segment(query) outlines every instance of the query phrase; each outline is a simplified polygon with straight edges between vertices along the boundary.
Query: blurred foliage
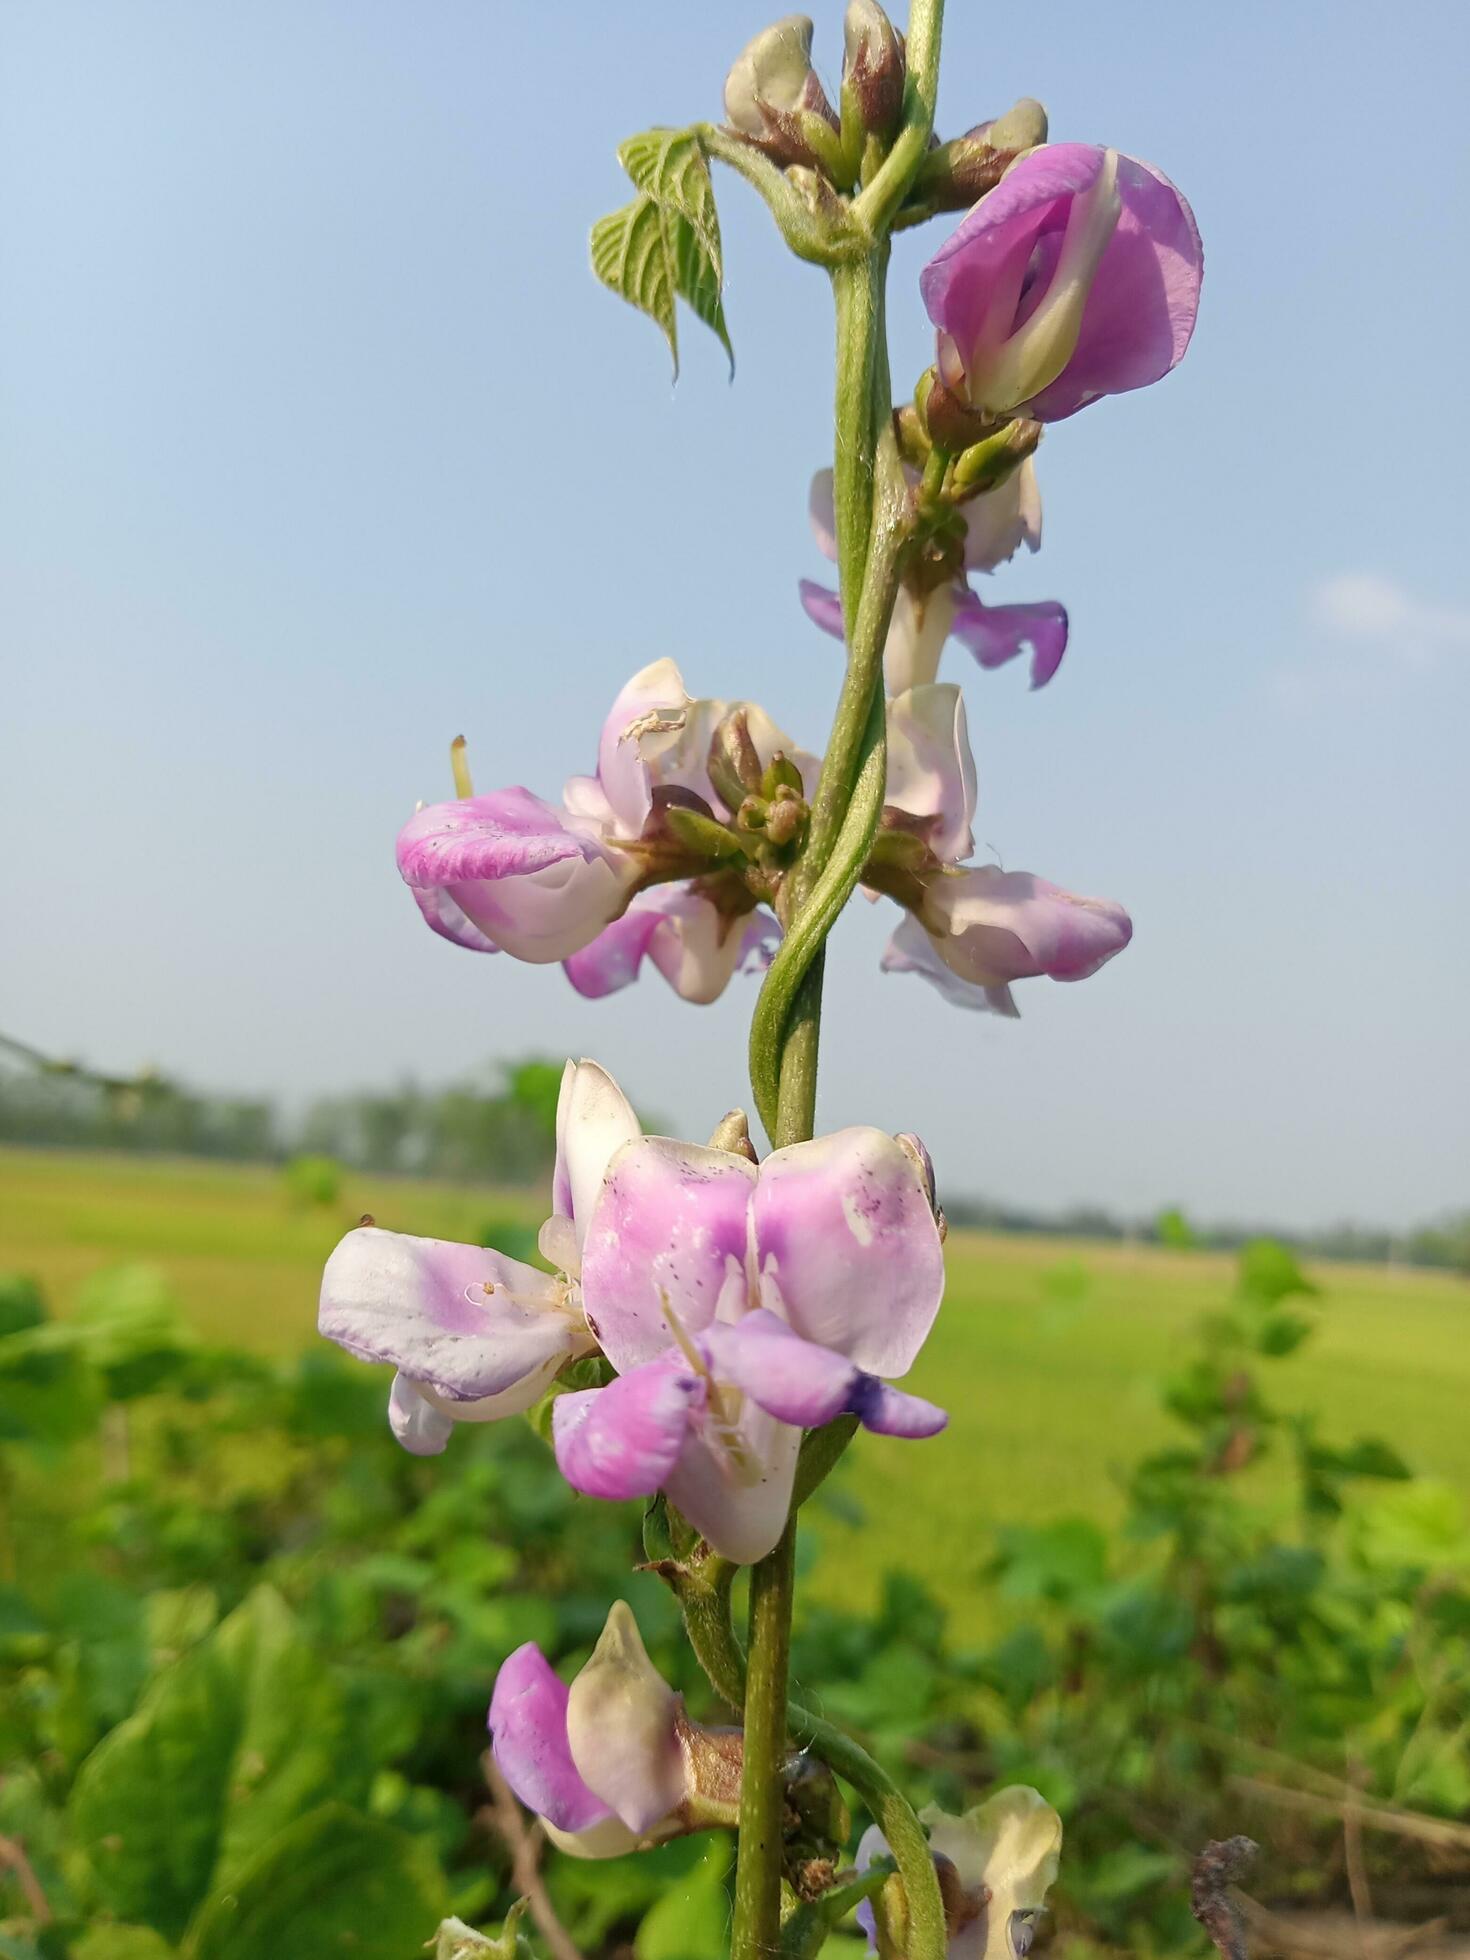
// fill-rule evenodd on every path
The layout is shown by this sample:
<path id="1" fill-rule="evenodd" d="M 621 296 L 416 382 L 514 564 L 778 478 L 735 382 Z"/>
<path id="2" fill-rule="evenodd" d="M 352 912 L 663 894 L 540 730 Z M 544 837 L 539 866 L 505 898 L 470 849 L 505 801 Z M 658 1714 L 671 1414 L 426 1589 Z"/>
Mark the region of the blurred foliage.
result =
<path id="1" fill-rule="evenodd" d="M 641 1572 L 638 1516 L 573 1498 L 529 1424 L 461 1425 L 443 1458 L 416 1460 L 393 1445 L 384 1417 L 385 1377 L 322 1348 L 284 1366 L 205 1346 L 191 1335 L 159 1274 L 128 1267 L 97 1278 L 63 1322 L 24 1279 L 0 1280 L 0 1841 L 0 1956 L 15 1960 L 310 1960 L 340 1949 L 360 1960 L 406 1960 L 451 1916 L 457 1944 L 503 1920 L 515 1897 L 478 1768 L 489 1688 L 506 1653 L 531 1638 L 567 1669 L 587 1654 L 614 1595 L 631 1600 L 658 1662 L 703 1715 L 718 1713 L 692 1667 L 669 1596 Z M 860 1734 L 916 1795 L 959 1809 L 1002 1781 L 1032 1781 L 1064 1812 L 1068 1836 L 1051 1943 L 1061 1953 L 1203 1954 L 1187 1905 L 1188 1856 L 1209 1837 L 1247 1827 L 1269 1847 L 1257 1887 L 1279 1899 L 1329 1898 L 1343 1889 L 1332 1818 L 1253 1810 L 1241 1773 L 1456 1817 L 1470 1808 L 1470 1539 L 1456 1493 L 1413 1477 L 1388 1441 L 1328 1439 L 1312 1416 L 1277 1406 L 1271 1383 L 1301 1362 L 1327 1304 L 1283 1247 L 1257 1242 L 1242 1252 L 1237 1291 L 1203 1322 L 1191 1359 L 1162 1386 L 1176 1436 L 1126 1472 L 1127 1521 L 1112 1538 L 1082 1518 L 1005 1527 L 989 1550 L 1003 1615 L 993 1635 L 951 1626 L 920 1576 L 893 1572 L 871 1617 L 810 1604 L 799 1615 L 792 1668 L 802 1691 Z M 726 1941 L 729 1842 L 703 1837 L 607 1864 L 548 1858 L 549 1894 L 579 1950 L 629 1960 L 718 1960 Z M 1454 1880 L 1454 1858 L 1396 1843 L 1375 1895 Z M 840 1478 L 810 1506 L 802 1556 L 815 1557 L 824 1513 L 853 1521 Z M 1273 1455 L 1291 1465 L 1290 1502 L 1259 1467 Z M 1070 1262 L 1058 1291 L 1085 1293 L 1086 1269 Z M 828 1953 L 862 1952 L 843 1935 Z"/>

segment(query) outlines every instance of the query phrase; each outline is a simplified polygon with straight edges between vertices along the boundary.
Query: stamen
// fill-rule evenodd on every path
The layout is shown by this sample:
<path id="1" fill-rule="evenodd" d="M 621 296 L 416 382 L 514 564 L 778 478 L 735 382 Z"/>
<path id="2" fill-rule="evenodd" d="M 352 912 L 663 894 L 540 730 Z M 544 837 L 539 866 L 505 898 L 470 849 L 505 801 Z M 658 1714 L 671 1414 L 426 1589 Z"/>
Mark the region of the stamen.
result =
<path id="1" fill-rule="evenodd" d="M 459 735 L 451 742 L 450 757 L 456 795 L 460 799 L 471 799 L 475 794 L 467 760 L 467 745 L 464 735 Z"/>
<path id="2" fill-rule="evenodd" d="M 673 1310 L 666 1290 L 660 1286 L 659 1295 L 662 1312 L 676 1343 L 694 1371 L 701 1377 L 712 1390 L 716 1387 L 710 1370 L 692 1339 Z"/>

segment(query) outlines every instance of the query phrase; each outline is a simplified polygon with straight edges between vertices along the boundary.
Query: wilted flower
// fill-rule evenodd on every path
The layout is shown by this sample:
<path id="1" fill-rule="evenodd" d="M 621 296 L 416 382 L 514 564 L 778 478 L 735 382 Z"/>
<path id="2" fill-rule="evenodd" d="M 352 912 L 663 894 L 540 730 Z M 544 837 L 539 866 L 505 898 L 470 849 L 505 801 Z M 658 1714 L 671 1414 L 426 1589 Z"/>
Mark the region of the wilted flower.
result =
<path id="1" fill-rule="evenodd" d="M 882 958 L 885 972 L 919 972 L 955 1003 L 1012 1016 L 1017 1012 L 1009 987 L 1014 981 L 1043 975 L 1060 981 L 1087 978 L 1129 943 L 1133 927 L 1124 909 L 1113 902 L 1080 897 L 1027 873 L 969 864 L 976 786 L 962 697 L 951 683 L 913 688 L 888 704 L 889 761 L 883 828 L 863 876 L 868 888 L 894 898 L 908 910 Z"/>
<path id="2" fill-rule="evenodd" d="M 535 1642 L 524 1644 L 506 1659 L 497 1677 L 488 1715 L 494 1759 L 513 1792 L 539 1816 L 552 1842 L 574 1855 L 590 1858 L 615 1856 L 696 1829 L 735 1822 L 738 1811 L 741 1742 L 737 1731 L 704 1729 L 687 1721 L 680 1698 L 663 1679 L 647 1655 L 631 1610 L 617 1601 L 590 1658 L 569 1687 L 559 1679 Z"/>
<path id="3" fill-rule="evenodd" d="M 718 1552 L 744 1563 L 763 1557 L 777 1541 L 787 1519 L 801 1430 L 850 1410 L 875 1431 L 910 1436 L 933 1434 L 944 1422 L 943 1412 L 886 1384 L 911 1366 L 938 1310 L 943 1288 L 942 1248 L 926 1176 L 917 1154 L 877 1129 L 856 1128 L 774 1152 L 758 1169 L 741 1154 L 656 1137 L 629 1143 L 613 1159 L 589 1221 L 581 1268 L 587 1322 L 621 1378 L 607 1387 L 559 1395 L 552 1414 L 558 1463 L 574 1486 L 598 1497 L 631 1499 L 661 1489 Z"/>
<path id="4" fill-rule="evenodd" d="M 922 592 L 905 583 L 899 587 L 884 652 L 885 687 L 892 696 L 935 680 L 944 644 L 953 636 L 966 646 L 984 669 L 1002 665 L 1030 646 L 1032 688 L 1043 686 L 1056 672 L 1066 648 L 1069 624 L 1065 607 L 1054 601 L 995 606 L 982 603 L 963 574 Z M 1028 455 L 1001 484 L 965 505 L 964 571 L 992 572 L 1024 546 L 1035 553 L 1041 541 L 1041 507 L 1033 460 Z M 813 533 L 823 555 L 836 562 L 832 471 L 823 469 L 813 479 L 810 508 Z M 841 640 L 844 633 L 839 594 L 814 582 L 802 580 L 799 589 L 803 606 L 815 624 Z"/>
<path id="5" fill-rule="evenodd" d="M 492 1249 L 422 1238 L 365 1226 L 348 1233 L 333 1252 L 322 1277 L 319 1331 L 362 1360 L 393 1363 L 398 1370 L 390 1392 L 389 1421 L 401 1444 L 418 1455 L 443 1451 L 455 1420 L 488 1421 L 531 1408 L 566 1363 L 597 1348 L 582 1311 L 580 1273 L 587 1223 L 609 1162 L 624 1143 L 642 1134 L 636 1116 L 615 1082 L 596 1063 L 566 1064 L 558 1106 L 552 1216 L 541 1229 L 541 1251 L 559 1270 L 552 1276 Z"/>
<path id="6" fill-rule="evenodd" d="M 661 659 L 636 674 L 618 697 L 602 729 L 596 775 L 570 778 L 557 806 L 519 786 L 474 796 L 461 757 L 455 761 L 463 793 L 455 800 L 419 809 L 398 837 L 398 865 L 426 920 L 437 933 L 475 951 L 506 952 L 533 963 L 564 961 L 575 986 L 590 996 L 609 992 L 633 979 L 646 954 L 685 998 L 708 1002 L 720 992 L 737 967 L 766 961 L 780 930 L 737 869 L 692 834 L 703 818 L 716 845 L 731 812 L 711 780 L 708 763 L 711 738 L 732 704 L 688 697 L 677 665 Z M 743 721 L 762 767 L 780 752 L 815 775 L 813 759 L 797 755 L 763 710 L 746 703 Z"/>
<path id="7" fill-rule="evenodd" d="M 1057 1875 L 1063 1832 L 1060 1817 L 1033 1787 L 1011 1785 L 959 1817 L 930 1806 L 920 1812 L 939 1871 L 948 1929 L 947 1952 L 951 1960 L 1026 1960 L 1046 1896 Z M 865 1902 L 857 1914 L 882 1960 L 903 1949 L 892 1938 L 904 1929 L 891 1926 L 891 1916 L 903 1917 L 901 1892 L 884 1890 L 876 1907 Z M 890 1849 L 880 1829 L 874 1825 L 863 1835 L 858 1852 L 858 1868 L 866 1870 Z"/>
<path id="8" fill-rule="evenodd" d="M 1190 207 L 1170 182 L 1150 166 L 1110 149 L 1074 143 L 1043 146 L 1021 157 L 970 213 L 921 274 L 922 297 L 939 334 L 939 372 L 948 387 L 975 408 L 1000 417 L 1021 410 L 1042 422 L 1061 420 L 1103 395 L 1126 392 L 1160 379 L 1182 359 L 1195 325 L 1202 270 L 1202 248 Z"/>

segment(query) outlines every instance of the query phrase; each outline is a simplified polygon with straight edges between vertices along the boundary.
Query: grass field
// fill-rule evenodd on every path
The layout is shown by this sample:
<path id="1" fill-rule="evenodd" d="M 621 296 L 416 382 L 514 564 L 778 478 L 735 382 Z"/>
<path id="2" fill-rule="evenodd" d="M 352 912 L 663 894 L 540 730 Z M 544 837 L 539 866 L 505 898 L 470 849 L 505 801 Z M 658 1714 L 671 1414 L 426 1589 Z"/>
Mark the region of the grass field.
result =
<path id="1" fill-rule="evenodd" d="M 840 1476 L 867 1516 L 861 1531 L 824 1518 L 820 1591 L 861 1605 L 886 1566 L 919 1566 L 959 1615 L 978 1602 L 977 1574 L 992 1549 L 994 1524 L 1074 1512 L 1109 1521 L 1120 1508 L 1114 1472 L 1168 1432 L 1156 1395 L 1160 1377 L 1182 1356 L 1197 1318 L 1228 1296 L 1232 1262 L 1213 1255 L 956 1233 L 950 1238 L 947 1305 L 910 1384 L 951 1410 L 950 1429 L 922 1446 L 872 1439 L 852 1452 Z M 322 1263 L 338 1235 L 367 1211 L 386 1227 L 471 1240 L 494 1219 L 536 1224 L 543 1208 L 525 1196 L 350 1174 L 334 1211 L 293 1208 L 278 1174 L 260 1168 L 0 1149 L 0 1269 L 34 1273 L 60 1312 L 90 1274 L 123 1262 L 160 1265 L 201 1334 L 263 1352 L 288 1353 L 313 1340 L 316 1291 Z M 1331 1438 L 1373 1432 L 1393 1442 L 1417 1469 L 1470 1489 L 1470 1286 L 1443 1274 L 1319 1265 L 1321 1336 L 1272 1375 L 1282 1401 L 1318 1410 Z"/>

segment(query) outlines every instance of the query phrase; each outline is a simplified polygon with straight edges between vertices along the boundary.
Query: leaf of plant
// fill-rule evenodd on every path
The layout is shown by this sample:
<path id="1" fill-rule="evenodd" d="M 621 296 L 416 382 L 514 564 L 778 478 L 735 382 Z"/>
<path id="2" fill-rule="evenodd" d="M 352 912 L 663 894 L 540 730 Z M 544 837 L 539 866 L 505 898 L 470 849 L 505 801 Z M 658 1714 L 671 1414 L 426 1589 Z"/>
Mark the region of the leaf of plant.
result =
<path id="1" fill-rule="evenodd" d="M 716 204 L 707 162 L 697 138 L 688 130 L 654 129 L 627 139 L 618 149 L 618 158 L 637 189 L 683 220 L 692 230 L 713 273 L 717 292 L 722 279 L 722 253 Z"/>
<path id="2" fill-rule="evenodd" d="M 108 1734 L 81 1766 L 69 1805 L 76 1842 L 87 1855 L 97 1893 L 105 1906 L 124 1920 L 150 1925 L 177 1940 L 203 1897 L 227 1884 L 251 1857 L 301 1812 L 340 1792 L 345 1715 L 340 1693 L 275 1591 L 261 1587 L 206 1640 L 160 1674 L 135 1713 Z"/>
<path id="3" fill-rule="evenodd" d="M 698 233 L 680 213 L 668 213 L 667 218 L 671 236 L 676 291 L 701 321 L 715 333 L 727 355 L 732 375 L 734 371 L 734 354 L 723 309 L 718 261 L 709 256 Z"/>
<path id="4" fill-rule="evenodd" d="M 324 1960 L 327 1955 L 350 1955 L 352 1960 L 401 1960 L 424 1951 L 446 1911 L 445 1884 L 429 1846 L 392 1826 L 332 1802 L 299 1818 L 264 1845 L 223 1891 L 216 1892 L 203 1907 L 184 1952 L 192 1960 Z"/>
<path id="5" fill-rule="evenodd" d="M 675 318 L 675 277 L 661 210 L 653 198 L 641 194 L 630 204 L 596 222 L 592 229 L 590 243 L 592 269 L 596 277 L 618 295 L 653 319 L 663 332 L 669 346 L 676 376 L 678 372 L 677 328 Z"/>

